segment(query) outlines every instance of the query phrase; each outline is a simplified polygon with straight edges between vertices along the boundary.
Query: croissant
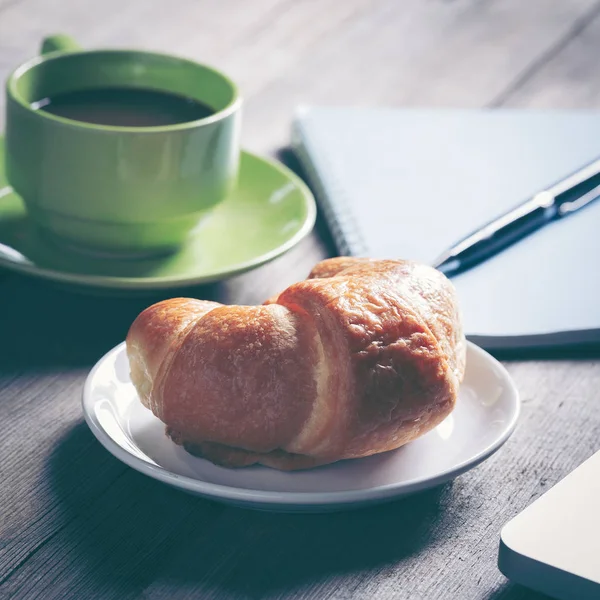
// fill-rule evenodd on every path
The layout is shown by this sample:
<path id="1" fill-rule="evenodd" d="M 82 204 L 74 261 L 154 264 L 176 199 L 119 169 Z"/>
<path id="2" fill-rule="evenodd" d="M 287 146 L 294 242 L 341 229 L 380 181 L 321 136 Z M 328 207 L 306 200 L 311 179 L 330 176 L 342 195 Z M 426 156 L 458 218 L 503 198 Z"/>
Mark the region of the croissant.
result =
<path id="1" fill-rule="evenodd" d="M 307 280 L 294 284 L 261 306 L 228 306 L 213 302 L 179 297 L 154 304 L 142 312 L 131 325 L 126 341 L 132 381 L 142 403 L 166 424 L 167 436 L 190 452 L 223 466 L 240 467 L 257 463 L 284 470 L 303 469 L 341 460 L 361 457 L 398 448 L 434 428 L 453 410 L 465 367 L 465 342 L 454 288 L 447 278 L 435 269 L 411 261 L 334 258 L 317 264 Z"/>

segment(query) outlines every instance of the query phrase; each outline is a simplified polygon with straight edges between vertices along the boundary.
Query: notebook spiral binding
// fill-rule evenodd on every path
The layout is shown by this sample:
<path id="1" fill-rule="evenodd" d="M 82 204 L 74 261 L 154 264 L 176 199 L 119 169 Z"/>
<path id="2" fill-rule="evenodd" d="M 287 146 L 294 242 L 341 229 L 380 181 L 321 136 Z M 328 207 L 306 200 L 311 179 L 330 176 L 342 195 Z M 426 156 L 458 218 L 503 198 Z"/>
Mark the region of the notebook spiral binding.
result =
<path id="1" fill-rule="evenodd" d="M 321 178 L 327 179 L 326 183 L 322 183 L 317 175 L 310 156 L 318 156 L 324 173 L 331 174 L 335 172 L 328 157 L 319 151 L 319 139 L 313 135 L 309 135 L 306 131 L 300 132 L 302 125 L 296 120 L 292 126 L 292 148 L 298 156 L 307 176 L 308 182 L 314 193 L 318 204 L 322 211 L 338 251 L 341 256 L 367 256 L 367 248 L 357 226 L 344 190 L 330 175 Z M 335 197 L 335 202 L 331 201 Z"/>

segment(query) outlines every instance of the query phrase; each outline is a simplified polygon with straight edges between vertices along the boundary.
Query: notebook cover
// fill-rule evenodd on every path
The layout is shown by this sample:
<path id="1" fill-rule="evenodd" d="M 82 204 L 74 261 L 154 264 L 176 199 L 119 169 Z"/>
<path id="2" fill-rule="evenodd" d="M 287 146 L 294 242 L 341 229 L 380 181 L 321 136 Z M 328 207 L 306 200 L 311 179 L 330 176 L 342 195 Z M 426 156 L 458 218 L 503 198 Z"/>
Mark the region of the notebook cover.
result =
<path id="1" fill-rule="evenodd" d="M 453 243 L 515 205 L 600 156 L 600 113 L 578 111 L 385 109 L 314 107 L 300 109 L 293 125 L 293 146 L 313 187 L 340 254 L 384 258 L 408 258 L 429 263 Z M 488 348 L 558 345 L 600 341 L 600 199 L 573 215 L 549 225 L 468 272 L 454 277 L 469 338 Z"/>

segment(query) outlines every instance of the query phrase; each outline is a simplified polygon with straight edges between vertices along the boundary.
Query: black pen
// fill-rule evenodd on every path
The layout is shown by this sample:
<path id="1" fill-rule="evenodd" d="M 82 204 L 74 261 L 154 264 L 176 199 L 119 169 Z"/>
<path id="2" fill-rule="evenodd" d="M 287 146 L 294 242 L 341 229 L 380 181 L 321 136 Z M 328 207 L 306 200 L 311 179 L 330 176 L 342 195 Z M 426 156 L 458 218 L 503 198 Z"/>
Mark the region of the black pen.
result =
<path id="1" fill-rule="evenodd" d="M 448 276 L 456 275 L 480 263 L 550 222 L 565 216 L 585 206 L 600 196 L 600 158 L 591 163 L 548 188 L 539 192 L 524 203 L 495 219 L 457 243 L 436 259 L 432 265 Z"/>

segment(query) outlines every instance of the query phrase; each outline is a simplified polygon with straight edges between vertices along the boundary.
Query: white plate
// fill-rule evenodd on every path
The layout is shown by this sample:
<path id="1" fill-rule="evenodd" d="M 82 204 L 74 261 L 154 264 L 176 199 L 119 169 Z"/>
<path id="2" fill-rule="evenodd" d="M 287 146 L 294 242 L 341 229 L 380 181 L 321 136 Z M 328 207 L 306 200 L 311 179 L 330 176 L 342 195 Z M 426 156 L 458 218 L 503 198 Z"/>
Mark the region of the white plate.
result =
<path id="1" fill-rule="evenodd" d="M 129 376 L 129 366 L 124 342 L 104 356 L 95 366 L 87 378 L 83 394 L 83 409 L 86 421 L 97 438 L 115 457 L 142 473 L 185 491 L 214 500 L 255 509 L 286 511 L 317 511 L 338 510 L 364 504 L 387 501 L 441 484 L 474 467 L 500 448 L 513 431 L 520 411 L 518 392 L 508 373 L 501 364 L 483 350 L 469 342 L 465 379 L 461 387 L 456 409 L 444 422 L 423 437 L 397 450 L 361 459 L 344 461 L 306 471 L 283 472 L 260 466 L 229 470 L 191 455 L 166 437 L 163 424 L 139 402 Z"/>

